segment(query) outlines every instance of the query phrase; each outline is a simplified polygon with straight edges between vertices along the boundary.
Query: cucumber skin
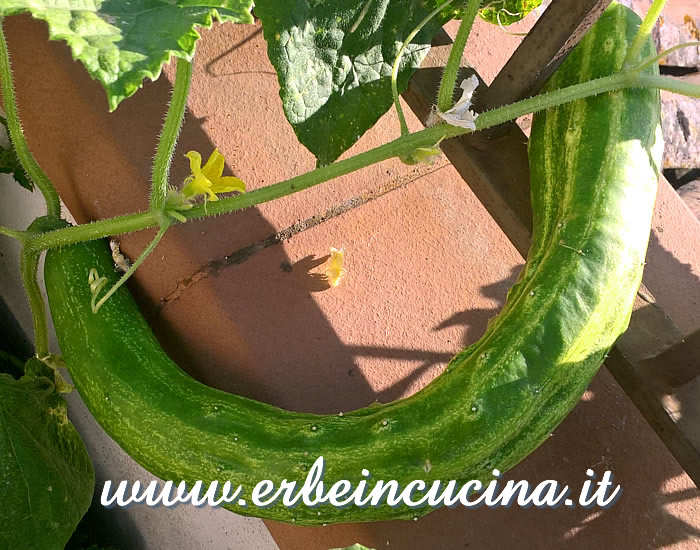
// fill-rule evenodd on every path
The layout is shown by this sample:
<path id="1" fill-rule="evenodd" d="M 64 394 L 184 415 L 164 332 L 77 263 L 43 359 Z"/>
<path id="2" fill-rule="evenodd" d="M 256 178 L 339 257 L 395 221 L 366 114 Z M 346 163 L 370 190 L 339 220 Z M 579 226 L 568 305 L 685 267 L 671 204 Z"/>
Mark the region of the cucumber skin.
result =
<path id="1" fill-rule="evenodd" d="M 643 267 L 660 165 L 660 100 L 657 90 L 627 90 L 600 95 L 548 110 L 534 117 L 530 147 L 532 199 L 534 219 L 533 242 L 528 260 L 503 309 L 481 340 L 455 356 L 442 374 L 420 392 L 404 400 L 334 416 L 294 413 L 204 386 L 182 371 L 163 351 L 124 286 L 94 316 L 91 312 L 88 273 L 93 266 L 112 283 L 117 279 L 106 242 L 89 242 L 48 251 L 45 266 L 46 287 L 60 345 L 72 378 L 89 409 L 108 434 L 141 465 L 164 480 L 229 480 L 244 487 L 247 501 L 254 486 L 262 479 L 303 481 L 317 456 L 325 456 L 325 487 L 343 478 L 358 483 L 364 467 L 372 473 L 372 480 L 398 480 L 403 487 L 411 480 L 492 480 L 492 469 L 508 470 L 540 445 L 575 405 L 615 341 L 626 328 Z M 640 22 L 627 8 L 613 4 L 556 73 L 547 87 L 563 87 L 617 70 Z M 279 504 L 266 508 L 230 506 L 237 513 L 305 525 L 412 518 L 428 513 L 431 508 L 382 507 L 310 508 L 302 504 L 290 509 Z M 646 44 L 643 56 L 651 54 L 653 45 Z M 574 128 L 573 138 L 566 139 L 568 127 Z"/>

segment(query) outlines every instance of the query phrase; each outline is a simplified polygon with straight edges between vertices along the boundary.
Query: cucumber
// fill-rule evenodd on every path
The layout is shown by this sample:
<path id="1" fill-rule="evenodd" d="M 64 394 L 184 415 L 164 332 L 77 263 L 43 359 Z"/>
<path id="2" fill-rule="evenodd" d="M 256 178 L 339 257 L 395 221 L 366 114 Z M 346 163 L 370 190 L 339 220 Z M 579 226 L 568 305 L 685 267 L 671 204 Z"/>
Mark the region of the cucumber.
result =
<path id="1" fill-rule="evenodd" d="M 107 243 L 91 242 L 48 251 L 45 266 L 46 285 L 59 342 L 74 383 L 97 421 L 135 460 L 162 479 L 187 482 L 229 480 L 249 491 L 261 480 L 304 480 L 317 457 L 324 456 L 326 486 L 344 478 L 357 485 L 363 468 L 370 471 L 369 488 L 378 480 L 398 480 L 404 488 L 411 480 L 491 480 L 493 469 L 508 470 L 542 443 L 578 401 L 612 345 L 627 326 L 643 267 L 660 166 L 660 101 L 658 91 L 628 90 L 604 94 L 548 110 L 534 117 L 530 147 L 534 235 L 529 258 L 500 315 L 491 322 L 483 339 L 457 354 L 433 383 L 409 398 L 340 415 L 294 413 L 202 385 L 181 370 L 164 352 L 124 286 L 95 315 L 90 311 L 89 269 L 116 280 Z M 612 73 L 619 68 L 640 22 L 629 9 L 613 4 L 551 79 L 550 90 Z M 305 525 L 412 518 L 431 512 L 431 508 L 381 507 L 311 508 L 302 504 L 290 509 L 280 503 L 266 508 L 230 506 L 237 513 Z M 648 43 L 642 55 L 650 55 L 653 45 Z"/>

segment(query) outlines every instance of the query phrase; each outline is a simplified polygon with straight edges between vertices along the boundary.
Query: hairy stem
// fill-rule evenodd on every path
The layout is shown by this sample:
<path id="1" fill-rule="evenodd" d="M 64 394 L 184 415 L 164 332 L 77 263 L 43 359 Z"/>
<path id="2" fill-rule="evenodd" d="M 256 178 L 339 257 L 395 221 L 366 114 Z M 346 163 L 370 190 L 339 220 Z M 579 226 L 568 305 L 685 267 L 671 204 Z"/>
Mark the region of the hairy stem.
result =
<path id="1" fill-rule="evenodd" d="M 49 356 L 48 326 L 45 305 L 37 278 L 39 260 L 41 251 L 33 250 L 25 246 L 22 250 L 20 258 L 20 265 L 22 281 L 27 294 L 32 314 L 36 354 L 38 358 L 44 358 Z"/>
<path id="2" fill-rule="evenodd" d="M 22 231 L 15 230 L 8 228 L 0 226 L 0 235 L 3 235 L 11 237 L 23 243 L 27 240 L 28 236 L 26 232 Z"/>
<path id="3" fill-rule="evenodd" d="M 700 86 L 692 83 L 672 78 L 655 75 L 643 74 L 638 76 L 639 86 L 658 88 L 669 91 L 692 97 L 700 98 Z"/>
<path id="4" fill-rule="evenodd" d="M 477 131 L 506 122 L 528 113 L 532 113 L 572 101 L 605 92 L 623 88 L 639 86 L 637 74 L 632 73 L 616 73 L 616 74 L 560 89 L 555 90 L 480 114 L 475 121 Z"/>
<path id="5" fill-rule="evenodd" d="M 168 191 L 170 168 L 177 141 L 184 117 L 191 79 L 191 62 L 178 58 L 176 74 L 172 95 L 158 145 L 154 161 L 150 202 L 150 209 L 154 212 L 163 212 Z"/>
<path id="6" fill-rule="evenodd" d="M 665 6 L 666 0 L 654 0 L 641 24 L 632 44 L 627 52 L 623 65 L 623 70 L 632 66 L 638 61 L 641 51 L 662 11 L 663 7 Z"/>
<path id="7" fill-rule="evenodd" d="M 464 128 L 442 124 L 397 139 L 394 141 L 350 158 L 276 184 L 252 191 L 248 193 L 208 203 L 205 210 L 204 205 L 198 205 L 181 213 L 188 219 L 198 218 L 230 212 L 282 197 L 390 158 L 404 156 L 421 147 L 429 147 L 443 139 L 459 136 L 473 131 Z M 581 84 L 553 91 L 478 115 L 475 123 L 477 131 L 495 126 L 523 115 L 607 91 L 638 85 L 634 74 L 617 74 Z"/>
<path id="8" fill-rule="evenodd" d="M 645 69 L 663 59 L 675 51 L 683 48 L 700 46 L 700 40 L 695 42 L 690 42 L 682 43 L 667 49 L 663 51 L 656 56 L 650 58 L 642 62 L 639 66 L 640 71 Z"/>
<path id="9" fill-rule="evenodd" d="M 47 207 L 47 214 L 49 218 L 59 219 L 61 214 L 61 206 L 59 197 L 53 185 L 32 154 L 24 137 L 19 116 L 14 89 L 9 54 L 2 25 L 3 20 L 0 16 L 0 83 L 7 119 L 8 132 L 18 158 L 23 168 L 29 177 L 40 190 L 45 200 Z"/>
<path id="10" fill-rule="evenodd" d="M 109 236 L 133 232 L 159 225 L 159 216 L 148 211 L 94 222 L 77 226 L 47 232 L 28 239 L 26 246 L 34 250 L 42 250 L 101 238 Z"/>
<path id="11" fill-rule="evenodd" d="M 397 79 L 401 60 L 404 52 L 407 47 L 424 26 L 444 8 L 450 4 L 453 0 L 446 0 L 421 21 L 418 25 L 405 39 L 398 52 L 393 65 L 391 79 L 392 93 L 395 107 L 398 115 L 401 128 L 401 135 L 405 136 L 409 134 L 409 130 L 405 118 L 399 98 Z"/>
<path id="12" fill-rule="evenodd" d="M 461 63 L 462 56 L 471 30 L 481 4 L 480 0 L 467 0 L 465 3 L 465 8 L 462 21 L 450 51 L 447 63 L 441 81 L 437 99 L 437 106 L 440 111 L 445 112 L 451 108 L 453 104 L 453 99 L 457 76 Z"/>
<path id="13" fill-rule="evenodd" d="M 366 152 L 281 182 L 232 197 L 197 205 L 179 212 L 187 220 L 218 215 L 239 210 L 283 197 L 391 158 L 406 156 L 421 147 L 429 147 L 443 139 L 454 137 L 471 132 L 472 130 L 446 124 L 436 126 L 405 136 Z M 626 71 L 606 77 L 549 92 L 480 114 L 475 121 L 477 131 L 498 125 L 526 114 L 605 92 L 629 87 L 654 86 L 670 89 L 683 87 L 684 91 L 693 95 L 698 93 L 697 86 L 671 79 L 638 73 L 637 71 Z M 53 231 L 28 239 L 27 246 L 35 251 L 139 230 L 160 225 L 160 217 L 150 211 Z"/>

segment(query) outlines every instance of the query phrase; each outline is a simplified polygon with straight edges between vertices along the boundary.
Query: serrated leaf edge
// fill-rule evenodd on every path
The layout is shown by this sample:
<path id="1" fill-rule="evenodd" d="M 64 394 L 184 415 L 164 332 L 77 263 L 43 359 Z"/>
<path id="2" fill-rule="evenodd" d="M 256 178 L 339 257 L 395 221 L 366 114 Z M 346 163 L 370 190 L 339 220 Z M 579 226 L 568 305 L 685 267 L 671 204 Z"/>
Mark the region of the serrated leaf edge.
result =
<path id="1" fill-rule="evenodd" d="M 172 56 L 191 61 L 195 52 L 197 42 L 201 37 L 196 27 L 209 29 L 213 26 L 214 20 L 223 23 L 230 21 L 234 22 L 233 18 L 222 16 L 217 8 L 211 8 L 207 14 L 205 24 L 194 24 L 190 30 L 181 37 L 184 38 L 189 37 L 188 44 L 181 50 L 167 50 L 153 63 L 144 68 L 133 72 L 133 76 L 138 79 L 138 84 L 123 85 L 125 92 L 117 91 L 115 86 L 105 82 L 97 76 L 95 71 L 90 71 L 75 52 L 73 46 L 76 38 L 72 35 L 67 35 L 56 31 L 50 20 L 47 9 L 33 7 L 31 8 L 9 9 L 3 14 L 0 7 L 0 16 L 28 13 L 34 18 L 47 23 L 50 40 L 65 42 L 70 48 L 72 59 L 81 62 L 92 78 L 100 83 L 107 93 L 109 112 L 113 112 L 123 100 L 132 96 L 143 87 L 145 78 L 155 81 L 160 77 L 164 65 L 170 62 Z M 251 1 L 250 10 L 246 13 L 250 16 L 245 20 L 234 21 L 241 24 L 252 24 L 254 20 L 251 12 L 254 5 Z M 98 13 L 97 9 L 94 13 Z"/>

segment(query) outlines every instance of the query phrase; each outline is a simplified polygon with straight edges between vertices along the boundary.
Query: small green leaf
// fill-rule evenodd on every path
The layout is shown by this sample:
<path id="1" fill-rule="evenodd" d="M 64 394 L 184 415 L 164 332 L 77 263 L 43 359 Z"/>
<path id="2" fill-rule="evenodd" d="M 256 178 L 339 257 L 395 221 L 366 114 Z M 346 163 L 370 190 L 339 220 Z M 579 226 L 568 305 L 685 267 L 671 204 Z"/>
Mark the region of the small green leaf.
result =
<path id="1" fill-rule="evenodd" d="M 65 400 L 56 393 L 53 383 L 47 378 L 28 375 L 18 380 L 0 373 L 0 479 L 2 483 L 2 495 L 0 499 L 0 525 L 12 527 L 0 529 L 0 548 L 35 548 L 45 550 L 63 549 L 90 504 L 94 487 L 94 472 L 84 444 L 67 417 Z"/>
<path id="2" fill-rule="evenodd" d="M 252 23 L 252 0 L 60 0 L 3 0 L 0 6 L 0 16 L 29 12 L 36 18 L 44 20 L 48 23 L 50 39 L 65 40 L 72 49 L 73 57 L 83 63 L 92 77 L 100 81 L 107 91 L 110 110 L 114 110 L 122 100 L 134 94 L 141 86 L 146 77 L 155 80 L 172 55 L 190 60 L 200 36 L 194 26 L 211 27 L 213 20 Z"/>
<path id="3" fill-rule="evenodd" d="M 523 19 L 532 11 L 540 6 L 543 0 L 492 0 L 494 1 L 485 0 L 482 4 L 482 8 L 479 13 L 481 18 L 493 24 L 504 26 L 510 25 Z"/>
<path id="4" fill-rule="evenodd" d="M 340 0 L 326 1 L 300 0 L 259 0 L 256 4 L 256 14 L 262 21 L 269 57 L 277 72 L 284 111 L 298 138 L 316 157 L 320 165 L 331 163 L 356 142 L 392 106 L 391 69 L 400 46 L 408 35 L 437 5 L 434 1 L 406 0 Z M 405 89 L 409 79 L 429 50 L 431 39 L 447 18 L 441 15 L 427 24 L 404 53 L 398 80 L 399 92 Z"/>
<path id="5" fill-rule="evenodd" d="M 345 548 L 339 548 L 329 549 L 332 550 L 376 550 L 364 546 L 358 543 L 356 543 L 352 545 Z"/>
<path id="6" fill-rule="evenodd" d="M 10 142 L 7 148 L 0 146 L 0 173 L 7 173 L 12 175 L 14 180 L 27 190 L 33 191 L 33 183 L 28 177 L 21 165 L 15 151 Z M 7 122 L 5 118 L 0 115 L 0 123 L 7 131 Z"/>

